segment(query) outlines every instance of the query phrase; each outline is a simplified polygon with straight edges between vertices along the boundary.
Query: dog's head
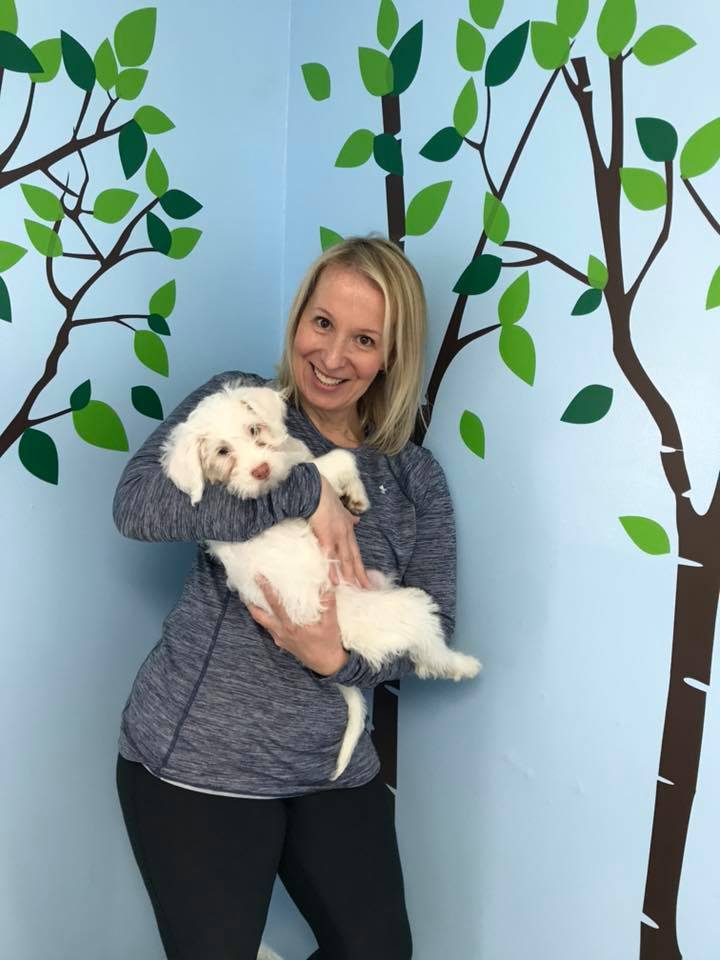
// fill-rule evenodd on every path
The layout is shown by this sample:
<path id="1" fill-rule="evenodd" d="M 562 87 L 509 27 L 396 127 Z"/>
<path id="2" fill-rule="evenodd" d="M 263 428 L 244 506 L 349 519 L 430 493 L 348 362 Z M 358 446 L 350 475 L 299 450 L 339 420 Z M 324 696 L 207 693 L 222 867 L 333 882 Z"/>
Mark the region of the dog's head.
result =
<path id="1" fill-rule="evenodd" d="M 202 400 L 185 421 L 174 428 L 163 447 L 162 463 L 166 473 L 177 486 L 189 495 L 193 504 L 201 500 L 206 483 L 222 483 L 232 492 L 243 498 L 254 498 L 264 493 L 285 479 L 290 469 L 282 446 L 289 437 L 285 427 L 286 399 L 283 393 L 264 387 L 249 387 L 226 385 L 218 392 Z"/>

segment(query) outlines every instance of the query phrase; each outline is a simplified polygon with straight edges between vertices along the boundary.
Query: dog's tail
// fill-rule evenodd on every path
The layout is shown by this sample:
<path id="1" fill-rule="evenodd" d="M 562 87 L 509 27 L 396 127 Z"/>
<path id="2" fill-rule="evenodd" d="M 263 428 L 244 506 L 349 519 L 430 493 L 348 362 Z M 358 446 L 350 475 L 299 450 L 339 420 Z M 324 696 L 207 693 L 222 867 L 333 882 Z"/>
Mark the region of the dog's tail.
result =
<path id="1" fill-rule="evenodd" d="M 261 944 L 257 959 L 258 960 L 282 960 L 282 958 L 267 946 L 263 944 Z"/>
<path id="2" fill-rule="evenodd" d="M 348 687 L 337 684 L 347 704 L 348 710 L 348 723 L 337 761 L 335 770 L 330 779 L 335 780 L 341 775 L 347 766 L 357 743 L 364 729 L 367 709 L 364 697 L 360 690 L 354 687 Z"/>

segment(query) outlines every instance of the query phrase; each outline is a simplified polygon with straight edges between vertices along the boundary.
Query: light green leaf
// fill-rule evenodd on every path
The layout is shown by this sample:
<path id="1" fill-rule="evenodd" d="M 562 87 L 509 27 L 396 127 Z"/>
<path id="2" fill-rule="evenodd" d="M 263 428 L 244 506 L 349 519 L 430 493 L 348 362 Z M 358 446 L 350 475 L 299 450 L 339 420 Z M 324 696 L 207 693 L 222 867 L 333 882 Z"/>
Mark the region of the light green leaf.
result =
<path id="1" fill-rule="evenodd" d="M 662 25 L 649 29 L 635 42 L 632 52 L 639 61 L 646 65 L 656 65 L 664 63 L 681 55 L 696 45 L 695 41 L 688 35 L 676 27 Z"/>
<path id="2" fill-rule="evenodd" d="M 482 422 L 479 417 L 470 411 L 465 410 L 461 417 L 459 426 L 461 438 L 469 450 L 480 458 L 484 458 L 485 454 L 485 432 Z"/>
<path id="3" fill-rule="evenodd" d="M 27 249 L 15 244 L 5 241 L 0 241 L 0 273 L 7 271 L 21 260 L 23 256 L 27 253 Z"/>
<path id="4" fill-rule="evenodd" d="M 127 67 L 136 67 L 145 63 L 149 58 L 153 48 L 155 38 L 157 18 L 156 8 L 146 7 L 132 12 L 123 17 L 118 23 L 114 33 L 114 45 L 118 60 L 121 65 Z"/>
<path id="5" fill-rule="evenodd" d="M 605 0 L 598 23 L 597 32 L 597 37 L 600 48 L 606 55 L 612 59 L 616 58 L 630 42 L 634 34 L 637 24 L 637 12 L 635 0 Z"/>
<path id="6" fill-rule="evenodd" d="M 556 20 L 557 24 L 569 37 L 573 37 L 577 35 L 584 24 L 588 14 L 589 8 L 589 0 L 558 0 L 556 14 Z"/>
<path id="7" fill-rule="evenodd" d="M 716 118 L 696 131 L 688 140 L 681 153 L 680 162 L 681 176 L 685 179 L 700 176 L 713 168 L 720 158 L 720 118 Z"/>
<path id="8" fill-rule="evenodd" d="M 483 68 L 486 50 L 485 40 L 481 32 L 465 20 L 459 19 L 456 37 L 456 50 L 459 63 L 466 71 L 478 71 Z"/>
<path id="9" fill-rule="evenodd" d="M 387 55 L 371 48 L 360 47 L 358 53 L 360 70 L 363 83 L 368 92 L 375 96 L 382 96 L 390 93 L 393 88 L 394 77 L 392 63 Z"/>
<path id="10" fill-rule="evenodd" d="M 321 226 L 320 229 L 320 238 L 321 248 L 323 252 L 338 243 L 342 242 L 344 238 L 338 233 L 328 228 Z"/>
<path id="11" fill-rule="evenodd" d="M 94 58 L 94 62 L 98 84 L 105 90 L 108 91 L 115 85 L 118 75 L 118 65 L 111 45 L 109 40 L 105 39 L 99 46 Z"/>
<path id="12" fill-rule="evenodd" d="M 536 367 L 536 360 L 534 343 L 528 331 L 523 328 L 513 324 L 509 324 L 502 327 L 499 339 L 499 351 L 501 357 L 509 369 L 521 379 L 530 385 L 534 383 Z"/>
<path id="13" fill-rule="evenodd" d="M 506 239 L 509 231 L 510 221 L 508 212 L 503 203 L 490 192 L 486 192 L 484 205 L 483 220 L 484 231 L 489 239 L 498 245 L 502 245 Z"/>
<path id="14" fill-rule="evenodd" d="M 568 35 L 559 27 L 555 23 L 539 21 L 534 21 L 531 26 L 531 44 L 535 60 L 542 69 L 555 70 L 563 66 L 568 62 L 570 51 L 570 41 Z"/>
<path id="15" fill-rule="evenodd" d="M 32 244 L 39 253 L 46 257 L 54 258 L 63 255 L 63 249 L 62 243 L 58 235 L 50 228 L 45 225 L 28 219 L 24 221 L 28 236 Z"/>
<path id="16" fill-rule="evenodd" d="M 157 152 L 153 149 L 150 154 L 146 167 L 146 180 L 149 190 L 158 198 L 162 197 L 169 187 L 169 179 L 167 171 Z"/>
<path id="17" fill-rule="evenodd" d="M 471 77 L 463 88 L 458 98 L 454 109 L 453 120 L 453 124 L 460 136 L 465 137 L 476 123 L 478 115 L 478 99 L 474 81 Z"/>
<path id="18" fill-rule="evenodd" d="M 48 190 L 23 182 L 21 189 L 28 204 L 36 215 L 42 219 L 53 223 L 62 220 L 65 215 L 59 199 L 55 194 Z"/>
<path id="19" fill-rule="evenodd" d="M 134 351 L 139 360 L 150 369 L 163 376 L 169 376 L 169 363 L 165 345 L 160 336 L 150 331 L 136 331 L 134 338 Z"/>
<path id="20" fill-rule="evenodd" d="M 711 281 L 706 300 L 706 311 L 720 306 L 720 266 L 715 272 Z"/>
<path id="21" fill-rule="evenodd" d="M 503 324 L 512 324 L 518 322 L 524 315 L 528 307 L 530 291 L 529 271 L 525 271 L 515 280 L 510 284 L 501 297 L 498 306 L 499 321 Z"/>
<path id="22" fill-rule="evenodd" d="M 58 484 L 59 470 L 57 448 L 51 437 L 42 431 L 30 427 L 21 436 L 18 448 L 18 453 L 21 463 L 31 474 L 39 479 L 52 484 Z"/>
<path id="23" fill-rule="evenodd" d="M 589 285 L 599 290 L 604 290 L 607 284 L 609 277 L 607 268 L 605 264 L 597 258 L 591 255 L 589 257 L 587 270 Z"/>
<path id="24" fill-rule="evenodd" d="M 138 193 L 122 189 L 108 189 L 97 195 L 93 210 L 93 215 L 99 221 L 107 223 L 116 223 L 123 219 L 129 212 L 138 198 Z"/>
<path id="25" fill-rule="evenodd" d="M 172 241 L 168 256 L 174 259 L 182 259 L 188 256 L 195 247 L 202 233 L 200 229 L 185 227 L 180 227 L 171 231 L 171 235 Z"/>
<path id="26" fill-rule="evenodd" d="M 630 203 L 638 209 L 645 211 L 654 210 L 667 205 L 667 189 L 665 181 L 660 175 L 655 172 L 640 168 L 625 167 L 620 169 L 620 174 L 623 190 Z"/>
<path id="27" fill-rule="evenodd" d="M 319 63 L 304 63 L 301 68 L 308 93 L 315 101 L 322 101 L 330 97 L 331 89 L 331 81 L 329 73 L 326 67 Z"/>
<path id="28" fill-rule="evenodd" d="M 662 555 L 670 552 L 670 541 L 667 533 L 661 525 L 652 519 L 639 516 L 624 516 L 619 518 L 621 524 L 632 541 L 643 551 L 652 555 Z"/>
<path id="29" fill-rule="evenodd" d="M 12 34 L 16 34 L 18 27 L 18 19 L 15 0 L 0 0 L 0 31 L 5 31 Z"/>
<path id="30" fill-rule="evenodd" d="M 569 404 L 561 418 L 562 422 L 577 424 L 587 424 L 597 422 L 607 414 L 612 404 L 613 390 L 605 385 L 590 385 L 580 391 Z"/>
<path id="31" fill-rule="evenodd" d="M 169 131 L 176 126 L 165 113 L 152 106 L 143 106 L 138 109 L 134 115 L 134 119 L 145 133 L 151 135 L 158 135 Z"/>
<path id="32" fill-rule="evenodd" d="M 470 0 L 470 12 L 473 19 L 478 26 L 488 29 L 494 29 L 502 11 L 504 0 Z"/>
<path id="33" fill-rule="evenodd" d="M 176 284 L 174 280 L 171 280 L 156 291 L 151 298 L 149 304 L 149 314 L 157 314 L 165 318 L 170 316 L 176 304 Z"/>
<path id="34" fill-rule="evenodd" d="M 419 191 L 409 204 L 406 215 L 406 236 L 417 236 L 425 234 L 435 225 L 441 214 L 444 207 L 453 181 L 444 181 L 429 186 Z"/>
<path id="35" fill-rule="evenodd" d="M 46 83 L 51 81 L 57 76 L 62 60 L 62 53 L 61 42 L 58 37 L 36 43 L 33 47 L 32 52 L 42 67 L 42 73 L 30 73 L 30 81 L 37 83 Z"/>
<path id="36" fill-rule="evenodd" d="M 119 73 L 116 83 L 116 91 L 119 98 L 126 100 L 135 100 L 143 90 L 148 75 L 148 71 L 143 69 L 125 69 Z"/>
<path id="37" fill-rule="evenodd" d="M 399 27 L 399 18 L 397 9 L 391 0 L 381 0 L 377 22 L 377 34 L 378 42 L 388 50 L 392 46 L 396 39 Z"/>
<path id="38" fill-rule="evenodd" d="M 375 136 L 372 131 L 365 129 L 359 129 L 352 133 L 345 142 L 336 159 L 335 166 L 344 168 L 357 167 L 367 162 L 373 154 L 373 147 Z"/>
<path id="39" fill-rule="evenodd" d="M 101 401 L 91 400 L 85 408 L 72 412 L 72 420 L 78 435 L 89 444 L 106 449 L 125 451 L 129 449 L 127 436 L 123 425 L 119 417 L 112 407 Z"/>

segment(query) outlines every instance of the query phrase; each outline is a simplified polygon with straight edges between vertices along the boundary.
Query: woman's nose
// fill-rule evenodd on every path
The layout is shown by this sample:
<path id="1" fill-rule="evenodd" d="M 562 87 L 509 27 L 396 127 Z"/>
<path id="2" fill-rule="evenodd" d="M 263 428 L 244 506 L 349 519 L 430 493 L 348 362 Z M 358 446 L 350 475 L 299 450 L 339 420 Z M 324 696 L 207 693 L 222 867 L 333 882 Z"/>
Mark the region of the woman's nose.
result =
<path id="1" fill-rule="evenodd" d="M 339 370 L 343 368 L 345 363 L 344 354 L 344 347 L 341 341 L 337 341 L 325 349 L 323 356 L 323 362 L 326 368 L 326 372 L 330 374 L 334 370 Z"/>

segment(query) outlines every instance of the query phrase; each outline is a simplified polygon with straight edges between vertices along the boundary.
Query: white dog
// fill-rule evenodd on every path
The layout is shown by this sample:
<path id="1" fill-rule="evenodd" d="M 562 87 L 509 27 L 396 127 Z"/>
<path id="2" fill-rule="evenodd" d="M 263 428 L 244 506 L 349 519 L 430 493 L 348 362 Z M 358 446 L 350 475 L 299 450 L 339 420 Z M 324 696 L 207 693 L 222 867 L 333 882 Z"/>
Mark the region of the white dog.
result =
<path id="1" fill-rule="evenodd" d="M 339 448 L 315 459 L 305 444 L 288 435 L 284 422 L 286 403 L 281 393 L 266 387 L 249 387 L 231 383 L 201 401 L 184 422 L 175 427 L 164 444 L 162 462 L 168 477 L 196 503 L 201 500 L 206 483 L 221 483 L 240 498 L 256 498 L 285 480 L 294 464 L 312 461 L 353 513 L 365 512 L 370 505 L 352 453 Z M 343 582 L 335 588 L 338 619 L 343 647 L 359 652 L 376 670 L 395 656 L 406 654 L 413 660 L 418 677 L 471 678 L 481 669 L 477 659 L 446 647 L 436 604 L 422 589 L 395 587 L 391 578 L 378 571 L 367 571 L 374 590 L 370 591 Z M 236 590 L 244 601 L 268 609 L 265 598 L 255 579 L 259 573 L 267 579 L 279 596 L 291 620 L 300 626 L 318 621 L 322 612 L 320 593 L 331 588 L 328 560 L 305 519 L 286 519 L 246 542 L 207 541 L 207 549 L 224 564 L 229 588 Z M 337 779 L 345 769 L 365 726 L 366 703 L 360 689 L 338 685 L 348 705 L 348 724 L 331 780 Z"/>

